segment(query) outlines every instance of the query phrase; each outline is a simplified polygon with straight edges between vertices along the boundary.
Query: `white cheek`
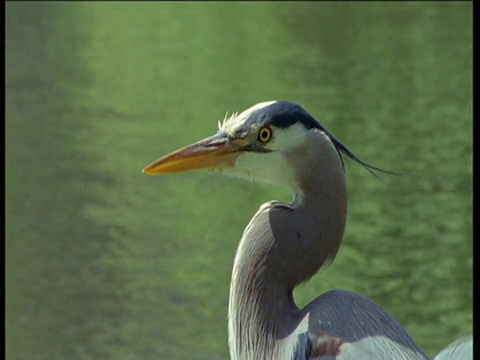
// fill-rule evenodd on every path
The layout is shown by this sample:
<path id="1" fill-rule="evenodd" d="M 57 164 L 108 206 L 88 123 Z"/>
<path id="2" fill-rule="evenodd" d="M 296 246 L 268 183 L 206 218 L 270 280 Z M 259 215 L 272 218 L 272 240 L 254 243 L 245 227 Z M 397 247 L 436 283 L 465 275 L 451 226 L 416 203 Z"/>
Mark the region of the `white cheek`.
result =
<path id="1" fill-rule="evenodd" d="M 238 157 L 233 168 L 226 168 L 221 170 L 227 175 L 235 177 L 243 178 L 248 180 L 289 187 L 296 194 L 301 193 L 299 187 L 297 173 L 294 171 L 301 165 L 286 159 L 292 156 L 299 156 L 297 150 L 305 147 L 309 137 L 308 131 L 302 124 L 298 123 L 293 125 L 286 129 L 278 128 L 273 128 L 273 137 L 270 143 L 265 146 L 270 152 L 246 152 Z"/>
<path id="2" fill-rule="evenodd" d="M 294 173 L 283 155 L 280 152 L 274 151 L 273 152 L 261 153 L 248 152 L 238 157 L 236 161 L 235 166 L 230 175 L 245 178 L 250 180 L 279 185 L 288 186 L 292 188 L 296 188 L 297 181 Z"/>
<path id="3" fill-rule="evenodd" d="M 287 152 L 291 149 L 297 148 L 302 146 L 305 142 L 308 134 L 308 131 L 302 124 L 298 123 L 291 126 L 287 129 L 274 129 L 274 137 L 272 142 L 265 147 L 272 150 L 277 150 Z"/>

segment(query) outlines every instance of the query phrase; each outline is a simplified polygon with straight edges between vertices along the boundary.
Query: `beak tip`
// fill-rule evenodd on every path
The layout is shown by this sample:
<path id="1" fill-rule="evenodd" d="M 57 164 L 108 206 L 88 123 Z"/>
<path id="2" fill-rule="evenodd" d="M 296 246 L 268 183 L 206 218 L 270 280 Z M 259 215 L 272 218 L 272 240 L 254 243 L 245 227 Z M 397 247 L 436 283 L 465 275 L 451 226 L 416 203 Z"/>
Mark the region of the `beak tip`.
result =
<path id="1" fill-rule="evenodd" d="M 154 173 L 148 168 L 150 167 L 147 167 L 143 169 L 142 172 L 143 173 L 148 175 L 152 175 Z"/>

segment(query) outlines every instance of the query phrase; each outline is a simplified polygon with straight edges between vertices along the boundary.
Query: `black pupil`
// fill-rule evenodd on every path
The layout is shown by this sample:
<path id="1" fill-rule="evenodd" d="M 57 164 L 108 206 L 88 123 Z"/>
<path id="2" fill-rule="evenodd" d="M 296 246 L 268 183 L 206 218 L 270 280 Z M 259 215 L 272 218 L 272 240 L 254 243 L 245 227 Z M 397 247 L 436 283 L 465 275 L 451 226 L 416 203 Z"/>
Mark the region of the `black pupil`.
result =
<path id="1" fill-rule="evenodd" d="M 268 132 L 267 130 L 263 130 L 261 133 L 261 138 L 264 139 L 264 140 L 268 138 Z"/>

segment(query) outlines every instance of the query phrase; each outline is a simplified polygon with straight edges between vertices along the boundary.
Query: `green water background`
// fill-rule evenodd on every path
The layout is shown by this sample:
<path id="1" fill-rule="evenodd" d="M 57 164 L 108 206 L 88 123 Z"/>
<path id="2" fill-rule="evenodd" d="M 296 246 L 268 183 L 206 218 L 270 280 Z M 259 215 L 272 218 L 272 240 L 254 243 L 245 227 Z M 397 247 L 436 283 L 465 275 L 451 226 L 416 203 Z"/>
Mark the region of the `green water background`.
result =
<path id="1" fill-rule="evenodd" d="M 300 307 L 329 289 L 342 288 L 365 294 L 392 314 L 431 356 L 456 338 L 472 333 L 472 2 L 328 3 L 303 2 L 279 3 L 17 3 L 6 3 L 6 354 L 8 359 L 228 359 L 226 319 L 230 276 L 235 250 L 244 227 L 262 203 L 272 199 L 291 200 L 288 190 L 207 173 L 194 173 L 160 177 L 144 176 L 142 168 L 165 153 L 214 133 L 225 112 L 241 111 L 258 102 L 274 99 L 292 100 L 302 105 L 362 159 L 377 166 L 414 175 L 382 176 L 383 185 L 357 164 L 345 160 L 350 194 L 349 216 L 343 244 L 334 263 L 295 292 Z"/>

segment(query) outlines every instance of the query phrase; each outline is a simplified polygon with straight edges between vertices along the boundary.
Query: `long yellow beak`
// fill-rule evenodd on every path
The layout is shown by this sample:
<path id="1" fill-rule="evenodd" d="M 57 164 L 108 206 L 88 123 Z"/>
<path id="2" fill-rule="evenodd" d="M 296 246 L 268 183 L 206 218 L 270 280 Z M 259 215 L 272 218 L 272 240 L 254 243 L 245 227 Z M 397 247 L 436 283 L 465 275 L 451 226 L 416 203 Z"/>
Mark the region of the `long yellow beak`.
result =
<path id="1" fill-rule="evenodd" d="M 144 174 L 151 174 L 155 175 L 205 169 L 219 169 L 229 167 L 234 167 L 236 159 L 242 152 L 242 147 L 241 140 L 232 140 L 223 134 L 218 134 L 210 137 L 187 146 L 171 153 L 163 157 L 152 163 L 143 169 Z"/>

